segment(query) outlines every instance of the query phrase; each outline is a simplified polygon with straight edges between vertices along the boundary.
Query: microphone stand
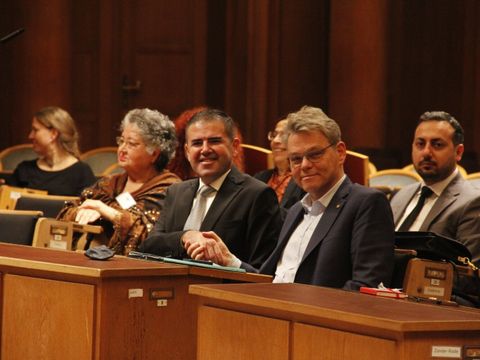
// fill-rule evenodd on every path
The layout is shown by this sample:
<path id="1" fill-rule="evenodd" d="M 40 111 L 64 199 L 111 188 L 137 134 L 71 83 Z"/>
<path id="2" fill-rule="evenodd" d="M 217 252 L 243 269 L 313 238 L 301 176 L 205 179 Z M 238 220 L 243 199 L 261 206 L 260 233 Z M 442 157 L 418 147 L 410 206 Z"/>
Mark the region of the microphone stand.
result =
<path id="1" fill-rule="evenodd" d="M 19 35 L 25 31 L 25 29 L 23 28 L 21 28 L 14 31 L 0 39 L 0 44 L 2 44 L 15 37 Z"/>

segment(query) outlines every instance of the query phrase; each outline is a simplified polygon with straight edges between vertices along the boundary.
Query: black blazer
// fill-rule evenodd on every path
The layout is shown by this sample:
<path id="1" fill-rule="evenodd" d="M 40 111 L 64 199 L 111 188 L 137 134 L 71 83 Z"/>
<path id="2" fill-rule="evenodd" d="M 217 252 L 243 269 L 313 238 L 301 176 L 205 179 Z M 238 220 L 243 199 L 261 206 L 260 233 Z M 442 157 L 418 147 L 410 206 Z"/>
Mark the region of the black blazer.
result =
<path id="1" fill-rule="evenodd" d="M 394 229 L 392 213 L 388 202 L 384 194 L 376 190 L 352 183 L 347 177 L 330 202 L 314 232 L 306 250 L 295 277 L 295 282 L 353 290 L 358 290 L 360 286 L 377 287 L 381 281 L 388 287 L 392 274 L 394 257 Z M 274 275 L 279 260 L 291 235 L 304 216 L 304 210 L 301 203 L 297 203 L 289 211 L 281 232 L 278 245 L 271 255 L 260 269 L 261 273 Z M 253 270 L 243 263 L 242 267 L 246 267 Z"/>
<path id="2" fill-rule="evenodd" d="M 231 251 L 241 260 L 255 267 L 259 267 L 270 254 L 276 245 L 281 224 L 279 205 L 274 191 L 263 183 L 248 175 L 239 172 L 236 168 L 232 168 L 218 192 L 205 217 L 201 226 L 201 231 L 213 231 L 220 236 Z M 168 187 L 163 209 L 159 219 L 147 238 L 139 247 L 140 251 L 164 256 L 183 257 L 187 254 L 179 241 L 184 232 L 183 228 L 190 211 L 199 183 L 199 179 L 191 179 Z"/>
<path id="3" fill-rule="evenodd" d="M 287 210 L 298 201 L 302 199 L 305 193 L 296 183 L 292 177 L 289 182 L 285 190 L 285 192 L 280 203 L 281 207 Z M 254 175 L 254 177 L 260 180 L 266 184 L 273 174 L 274 169 L 269 169 L 260 172 Z"/>

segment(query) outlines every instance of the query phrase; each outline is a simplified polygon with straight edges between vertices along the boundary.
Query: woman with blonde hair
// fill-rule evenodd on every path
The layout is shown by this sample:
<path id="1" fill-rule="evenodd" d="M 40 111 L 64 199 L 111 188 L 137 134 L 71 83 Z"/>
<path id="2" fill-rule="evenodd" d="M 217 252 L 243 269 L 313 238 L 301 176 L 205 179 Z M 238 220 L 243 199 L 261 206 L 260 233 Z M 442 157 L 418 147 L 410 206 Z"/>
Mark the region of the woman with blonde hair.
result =
<path id="1" fill-rule="evenodd" d="M 9 185 L 44 190 L 50 194 L 75 196 L 79 195 L 84 188 L 93 184 L 96 179 L 90 167 L 85 163 L 79 160 L 78 132 L 73 119 L 68 112 L 58 107 L 50 106 L 42 109 L 35 113 L 32 120 L 31 130 L 28 137 L 32 143 L 33 149 L 38 155 L 37 159 L 24 161 L 17 166 L 12 177 L 8 182 Z"/>

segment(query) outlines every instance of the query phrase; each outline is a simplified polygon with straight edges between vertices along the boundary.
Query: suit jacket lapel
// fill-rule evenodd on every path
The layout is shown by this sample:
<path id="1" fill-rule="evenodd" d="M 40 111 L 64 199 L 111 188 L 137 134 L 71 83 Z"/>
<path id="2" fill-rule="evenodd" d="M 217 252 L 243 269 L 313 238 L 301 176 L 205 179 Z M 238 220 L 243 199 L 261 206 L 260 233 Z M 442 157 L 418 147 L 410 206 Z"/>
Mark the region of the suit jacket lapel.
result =
<path id="1" fill-rule="evenodd" d="M 430 226 L 434 220 L 454 202 L 455 202 L 460 193 L 460 190 L 457 185 L 458 178 L 456 177 L 444 190 L 431 209 L 421 226 L 420 231 L 426 231 Z"/>
<path id="2" fill-rule="evenodd" d="M 347 178 L 346 178 L 331 200 L 317 226 L 313 233 L 303 256 L 302 261 L 320 244 L 327 235 L 346 203 L 352 186 L 351 181 Z"/>
<path id="3" fill-rule="evenodd" d="M 391 203 L 394 216 L 394 222 L 395 226 L 397 226 L 405 211 L 408 205 L 416 193 L 418 192 L 420 185 L 416 186 L 414 186 L 407 188 L 401 198 L 400 198 L 395 202 Z"/>
<path id="4" fill-rule="evenodd" d="M 217 193 L 214 200 L 209 209 L 201 225 L 201 230 L 208 229 L 213 229 L 216 223 L 221 216 L 224 210 L 235 197 L 242 188 L 241 184 L 242 185 L 244 181 L 242 176 L 236 168 L 232 168 L 232 169 L 225 179 L 221 187 Z"/>

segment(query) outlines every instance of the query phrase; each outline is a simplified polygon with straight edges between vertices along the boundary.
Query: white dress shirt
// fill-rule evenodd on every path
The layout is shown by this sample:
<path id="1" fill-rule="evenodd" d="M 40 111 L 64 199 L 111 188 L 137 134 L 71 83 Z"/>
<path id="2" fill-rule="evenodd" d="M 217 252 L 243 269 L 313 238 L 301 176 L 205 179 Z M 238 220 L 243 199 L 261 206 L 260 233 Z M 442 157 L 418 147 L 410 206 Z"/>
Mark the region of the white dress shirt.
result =
<path id="1" fill-rule="evenodd" d="M 305 195 L 301 202 L 304 209 L 304 216 L 290 237 L 279 261 L 275 272 L 274 283 L 290 283 L 294 282 L 295 276 L 301 262 L 306 249 L 314 231 L 315 230 L 331 200 L 345 178 L 345 174 L 331 189 L 318 200 L 312 201 L 310 194 Z"/>

